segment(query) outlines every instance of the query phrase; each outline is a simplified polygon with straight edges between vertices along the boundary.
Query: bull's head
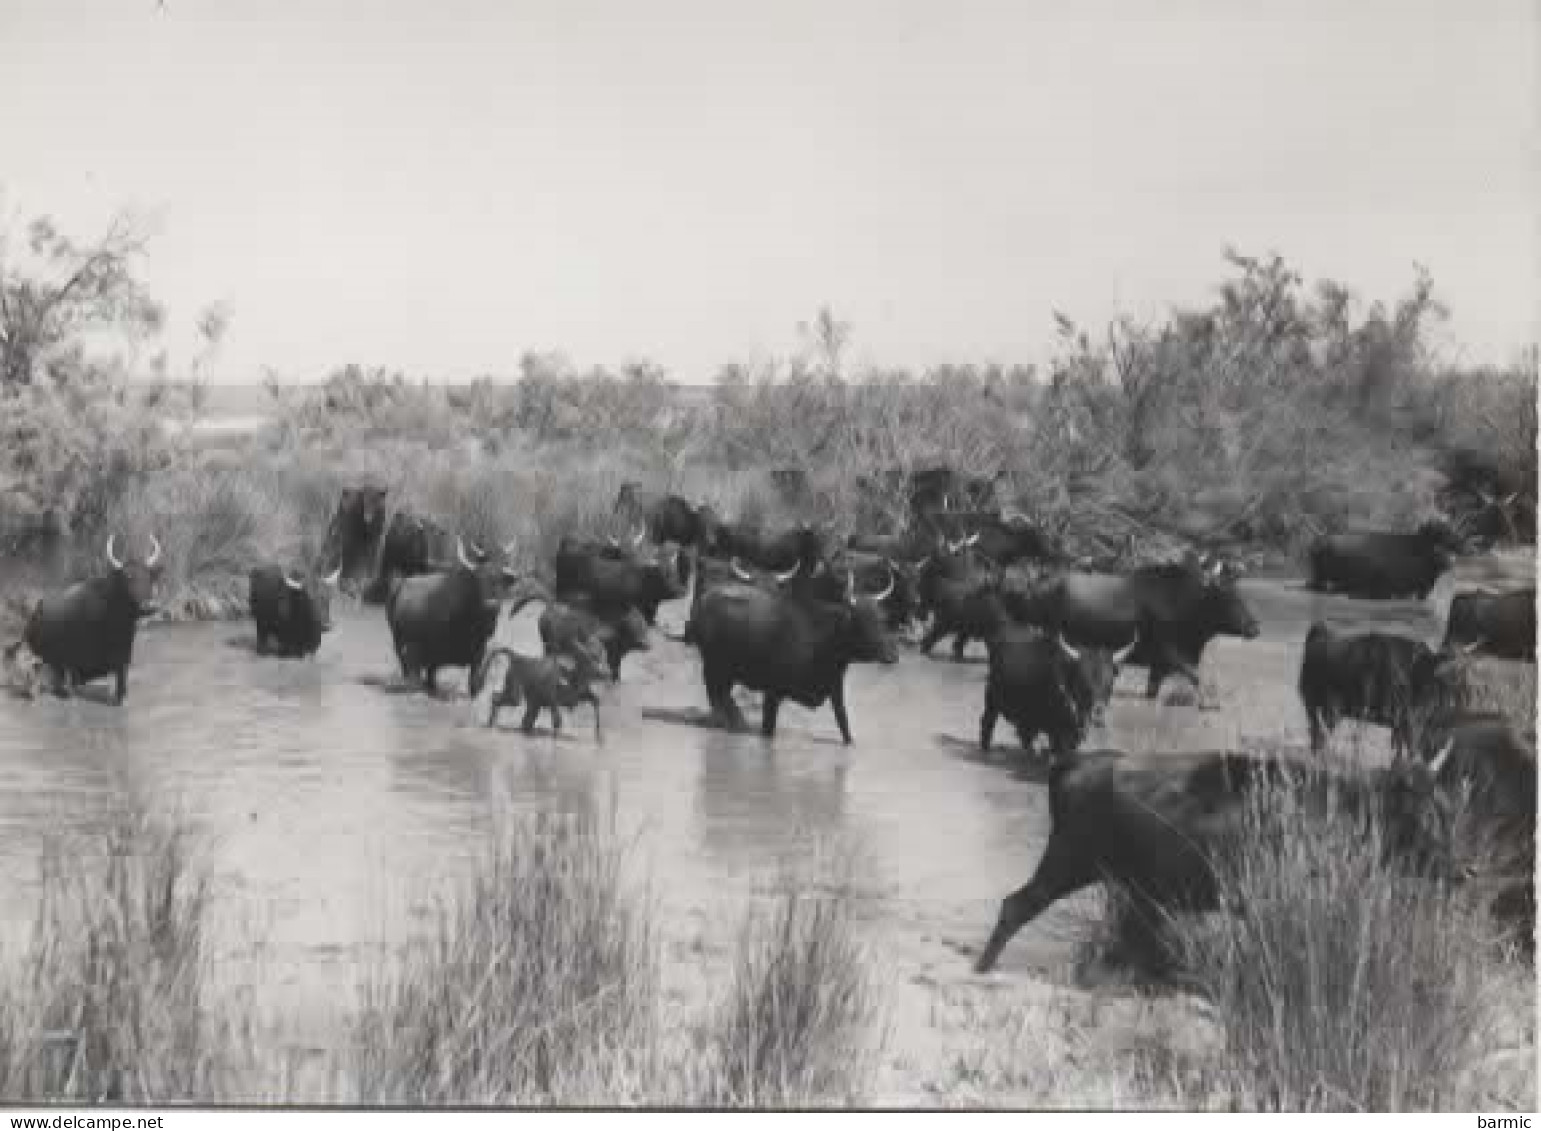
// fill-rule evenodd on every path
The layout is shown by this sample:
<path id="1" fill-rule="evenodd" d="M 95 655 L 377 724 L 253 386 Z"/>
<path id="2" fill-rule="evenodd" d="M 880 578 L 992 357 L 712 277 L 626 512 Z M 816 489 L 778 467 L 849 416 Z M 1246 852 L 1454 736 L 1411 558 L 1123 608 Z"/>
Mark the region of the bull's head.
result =
<path id="1" fill-rule="evenodd" d="M 854 571 L 848 567 L 844 599 L 851 612 L 849 647 L 849 660 L 856 662 L 875 662 L 887 665 L 896 664 L 898 657 L 897 644 L 888 629 L 880 604 L 893 591 L 894 579 L 890 577 L 889 585 L 880 593 L 865 599 L 858 593 Z"/>
<path id="2" fill-rule="evenodd" d="M 1401 759 L 1385 771 L 1382 801 L 1387 834 L 1386 849 L 1416 871 L 1449 881 L 1458 882 L 1471 873 L 1458 865 L 1455 852 L 1453 799 L 1439 788 L 1438 777 L 1446 765 L 1454 747 L 1453 737 L 1449 737 L 1428 764 Z"/>
<path id="3" fill-rule="evenodd" d="M 161 563 L 162 549 L 158 540 L 152 533 L 150 540 L 152 548 L 150 554 L 140 562 L 124 562 L 115 552 L 115 534 L 109 536 L 106 546 L 106 555 L 114 576 L 120 578 L 135 609 L 137 616 L 148 616 L 157 611 L 155 596 L 163 568 Z"/>
<path id="4" fill-rule="evenodd" d="M 323 633 L 331 630 L 333 626 L 330 613 L 332 591 L 339 585 L 342 568 L 340 564 L 333 573 L 317 579 L 307 576 L 295 576 L 286 569 L 283 573 L 284 582 L 291 590 L 308 596 L 316 624 Z"/>

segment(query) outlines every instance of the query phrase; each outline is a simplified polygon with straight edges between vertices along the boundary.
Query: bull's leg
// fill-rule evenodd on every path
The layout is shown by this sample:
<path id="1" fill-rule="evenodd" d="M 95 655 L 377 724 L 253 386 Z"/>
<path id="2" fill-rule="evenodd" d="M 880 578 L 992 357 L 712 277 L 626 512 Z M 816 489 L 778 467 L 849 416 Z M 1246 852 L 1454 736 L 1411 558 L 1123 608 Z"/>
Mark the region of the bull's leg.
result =
<path id="1" fill-rule="evenodd" d="M 440 693 L 437 684 L 437 674 L 438 670 L 437 666 L 431 665 L 424 669 L 423 676 L 424 686 L 430 695 L 436 696 Z"/>
<path id="2" fill-rule="evenodd" d="M 527 700 L 521 725 L 521 729 L 527 734 L 532 733 L 541 708 L 536 702 Z"/>
<path id="3" fill-rule="evenodd" d="M 941 639 L 948 634 L 949 627 L 939 614 L 933 614 L 932 620 L 925 633 L 920 644 L 920 651 L 923 656 L 929 656 L 930 652 Z"/>
<path id="4" fill-rule="evenodd" d="M 953 658 L 954 662 L 963 662 L 967 645 L 970 639 L 969 635 L 965 632 L 961 630 L 955 634 L 952 648 Z"/>
<path id="5" fill-rule="evenodd" d="M 494 693 L 489 702 L 489 710 L 486 724 L 489 729 L 495 727 L 498 715 L 502 706 L 504 705 L 501 693 Z"/>
<path id="6" fill-rule="evenodd" d="M 1166 676 L 1167 672 L 1164 661 L 1157 657 L 1152 657 L 1148 675 L 1146 691 L 1146 698 L 1154 700 L 1158 697 L 1160 687 Z"/>
<path id="7" fill-rule="evenodd" d="M 762 711 L 762 735 L 768 738 L 773 736 L 775 732 L 779 707 L 781 701 L 780 697 L 767 691 L 763 696 Z"/>
<path id="8" fill-rule="evenodd" d="M 260 655 L 266 654 L 268 649 L 268 633 L 259 627 L 256 636 L 256 652 Z"/>
<path id="9" fill-rule="evenodd" d="M 844 698 L 843 681 L 836 683 L 831 692 L 830 699 L 833 711 L 845 745 L 851 745 L 853 741 Z"/>
<path id="10" fill-rule="evenodd" d="M 733 681 L 709 670 L 704 675 L 709 703 L 720 725 L 730 730 L 742 730 L 745 724 L 742 714 L 732 696 Z"/>
<path id="11" fill-rule="evenodd" d="M 981 751 L 990 751 L 994 728 L 999 716 L 998 704 L 991 690 L 987 686 L 984 705 L 979 724 L 979 743 Z"/>
<path id="12" fill-rule="evenodd" d="M 122 704 L 126 697 L 128 668 L 125 664 L 117 669 L 115 675 L 114 703 L 118 705 Z"/>
<path id="13" fill-rule="evenodd" d="M 562 723 L 562 717 L 560 707 L 553 701 L 548 708 L 552 719 L 553 734 L 560 734 Z"/>
<path id="14" fill-rule="evenodd" d="M 985 973 L 992 969 L 1003 947 L 1024 926 L 1058 900 L 1095 882 L 1097 877 L 1084 863 L 1084 855 L 1078 857 L 1065 840 L 1051 834 L 1049 843 L 1031 881 L 1002 900 L 997 922 L 974 967 L 976 973 Z"/>

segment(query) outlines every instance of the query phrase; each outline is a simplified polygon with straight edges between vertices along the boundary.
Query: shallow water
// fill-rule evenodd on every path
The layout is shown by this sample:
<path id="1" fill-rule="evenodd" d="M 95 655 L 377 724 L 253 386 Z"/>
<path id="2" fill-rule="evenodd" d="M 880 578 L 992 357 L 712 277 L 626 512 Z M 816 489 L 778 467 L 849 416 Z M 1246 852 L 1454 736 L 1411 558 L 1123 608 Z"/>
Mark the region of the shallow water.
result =
<path id="1" fill-rule="evenodd" d="M 668 639 L 684 609 L 666 605 L 650 652 L 628 657 L 621 682 L 603 703 L 604 738 L 596 744 L 588 707 L 567 714 L 563 735 L 553 738 L 545 715 L 534 737 L 517 732 L 520 711 L 504 711 L 498 731 L 485 729 L 466 699 L 436 701 L 392 687 L 394 660 L 379 610 L 345 610 L 314 661 L 281 661 L 253 655 L 250 625 L 150 626 L 140 638 L 127 702 L 0 699 L 0 892 L 13 910 L 30 908 L 39 850 L 50 832 L 89 827 L 134 783 L 159 801 L 179 803 L 213 839 L 223 968 L 235 986 L 257 982 L 268 1007 L 296 1020 L 356 980 L 361 958 L 385 938 L 400 936 L 474 851 L 498 801 L 530 809 L 567 808 L 596 785 L 614 792 L 622 827 L 638 832 L 639 861 L 653 881 L 678 978 L 687 981 L 701 938 L 725 945 L 737 904 L 785 858 L 806 855 L 816 837 L 835 837 L 858 851 L 859 911 L 891 981 L 909 985 L 968 979 L 969 952 L 984 939 L 1001 897 L 1029 876 L 1047 834 L 1045 789 L 1010 768 L 1011 728 L 998 728 L 993 761 L 974 749 L 985 668 L 977 644 L 963 664 L 906 651 L 895 667 L 856 666 L 847 678 L 855 746 L 843 748 L 831 713 L 785 706 L 776 739 L 720 733 L 681 720 L 705 704 L 695 653 Z M 1103 731 L 1091 743 L 1141 749 L 1198 749 L 1246 739 L 1303 745 L 1306 735 L 1294 688 L 1301 639 L 1312 616 L 1438 640 L 1449 579 L 1430 602 L 1371 603 L 1313 596 L 1293 581 L 1243 582 L 1262 635 L 1255 641 L 1220 638 L 1204 656 L 1205 706 L 1143 700 L 1144 670 L 1124 674 Z M 1073 904 L 1050 912 L 1006 948 L 997 978 L 1068 979 L 1076 923 Z M 527 652 L 539 651 L 532 608 L 499 632 Z M 464 673 L 450 669 L 440 683 L 463 689 Z M 1469 578 L 1486 583 L 1493 567 L 1473 564 Z"/>

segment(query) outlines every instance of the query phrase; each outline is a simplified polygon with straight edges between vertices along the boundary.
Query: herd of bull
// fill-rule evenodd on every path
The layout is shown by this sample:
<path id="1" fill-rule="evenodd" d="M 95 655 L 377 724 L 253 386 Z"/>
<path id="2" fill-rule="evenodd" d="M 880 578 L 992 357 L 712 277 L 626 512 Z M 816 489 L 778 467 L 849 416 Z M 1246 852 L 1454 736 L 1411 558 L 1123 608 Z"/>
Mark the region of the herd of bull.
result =
<path id="1" fill-rule="evenodd" d="M 324 541 L 329 574 L 268 565 L 251 571 L 249 597 L 260 652 L 313 656 L 331 627 L 330 591 L 356 581 L 365 602 L 383 605 L 401 675 L 436 693 L 440 669 L 464 667 L 471 695 L 479 695 L 493 660 L 507 661 L 491 707 L 523 703 L 527 731 L 544 709 L 560 729 L 562 708 L 596 700 L 592 684 L 619 678 L 625 654 L 645 648 L 662 602 L 689 599 L 682 641 L 699 653 L 706 696 L 717 724 L 743 728 L 735 687 L 760 693 L 762 735 L 773 737 L 781 703 L 831 707 L 844 743 L 853 742 L 843 686 L 851 663 L 895 664 L 897 632 L 923 624 L 922 655 L 949 636 L 957 659 L 972 639 L 989 649 L 978 741 L 988 751 L 998 719 L 1011 722 L 1025 750 L 1044 736 L 1050 749 L 1051 837 L 1032 881 L 1006 898 L 977 968 L 988 970 L 1011 935 L 1059 898 L 1091 884 L 1116 881 L 1163 908 L 1213 909 L 1219 896 L 1205 846 L 1239 818 L 1247 790 L 1282 773 L 1280 759 L 1234 752 L 1139 757 L 1078 749 L 1104 710 L 1121 667 L 1145 667 L 1148 698 L 1173 674 L 1198 682 L 1203 651 L 1217 635 L 1254 639 L 1260 631 L 1237 586 L 1239 566 L 1215 555 L 1117 568 L 1074 561 L 1028 518 L 993 506 L 992 484 L 933 469 L 912 476 L 907 515 L 898 531 L 853 533 L 839 546 L 825 529 L 803 524 L 780 530 L 720 519 L 707 505 L 625 484 L 614 509 L 634 532 L 629 539 L 561 537 L 549 585 L 512 568 L 511 544 L 495 555 L 426 519 L 398 511 L 387 520 L 383 489 L 345 489 Z M 1535 663 L 1535 589 L 1505 593 L 1467 592 L 1453 598 L 1442 648 L 1383 633 L 1344 634 L 1319 619 L 1307 631 L 1297 685 L 1316 754 L 1340 719 L 1356 719 L 1391 728 L 1395 761 L 1369 775 L 1335 775 L 1334 804 L 1381 816 L 1400 865 L 1459 877 L 1449 830 L 1449 786 L 1469 781 L 1498 820 L 1518 821 L 1534 854 L 1534 741 L 1501 718 L 1466 708 L 1464 663 L 1475 652 Z M 125 560 L 110 537 L 105 572 L 41 600 L 21 639 L 65 695 L 78 683 L 113 676 L 116 703 L 124 702 L 137 622 L 152 611 L 161 550 Z M 1412 533 L 1351 533 L 1322 537 L 1310 549 L 1308 587 L 1366 599 L 1426 597 L 1461 547 L 1445 527 L 1431 523 Z M 536 598 L 546 602 L 538 625 L 545 655 L 533 658 L 490 645 L 500 620 Z M 1516 907 L 1533 920 L 1534 897 L 1528 866 Z"/>

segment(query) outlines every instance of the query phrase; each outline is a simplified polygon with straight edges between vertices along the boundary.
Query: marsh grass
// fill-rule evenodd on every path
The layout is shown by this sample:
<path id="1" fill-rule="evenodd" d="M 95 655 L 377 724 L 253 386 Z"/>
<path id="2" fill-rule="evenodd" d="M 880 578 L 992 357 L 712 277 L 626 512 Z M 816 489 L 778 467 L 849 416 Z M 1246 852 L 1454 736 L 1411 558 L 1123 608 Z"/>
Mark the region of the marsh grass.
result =
<path id="1" fill-rule="evenodd" d="M 748 908 L 740 928 L 726 990 L 701 1027 L 700 1061 L 692 1090 L 694 1102 L 715 1107 L 785 1107 L 860 1102 L 874 1070 L 875 1040 L 880 1013 L 871 961 L 857 935 L 852 909 L 850 862 L 830 857 L 822 868 L 783 867 L 768 901 Z"/>
<path id="2" fill-rule="evenodd" d="M 7 967 L 0 988 L 0 1094 L 9 1100 L 146 1103 L 220 1095 L 228 1082 L 231 1035 L 208 1000 L 210 876 L 201 865 L 207 854 L 180 820 L 152 818 L 141 802 L 131 796 L 94 831 L 51 843 L 42 855 L 39 908 L 28 938 Z"/>
<path id="3" fill-rule="evenodd" d="M 431 938 L 408 946 L 369 977 L 355 1028 L 351 1102 L 423 1105 L 486 1104 L 633 1103 L 644 1097 L 654 1078 L 657 960 L 650 905 L 622 877 L 625 846 L 595 808 L 565 814 L 544 813 L 503 823 L 469 877 L 444 898 L 435 913 Z"/>
<path id="4" fill-rule="evenodd" d="M 1224 1072 L 1244 1109 L 1299 1110 L 1465 1110 L 1475 1097 L 1461 1092 L 1462 1070 L 1487 1058 L 1507 1011 L 1532 1007 L 1534 987 L 1520 1003 L 1506 992 L 1513 974 L 1496 944 L 1493 926 L 1476 906 L 1443 887 L 1409 877 L 1385 861 L 1385 830 L 1373 819 L 1367 826 L 1328 816 L 1308 801 L 1302 783 L 1259 791 L 1248 799 L 1242 835 L 1217 864 L 1221 885 L 1245 913 L 1173 918 L 1168 925 L 1189 977 L 1210 1001 L 1225 1035 Z"/>

